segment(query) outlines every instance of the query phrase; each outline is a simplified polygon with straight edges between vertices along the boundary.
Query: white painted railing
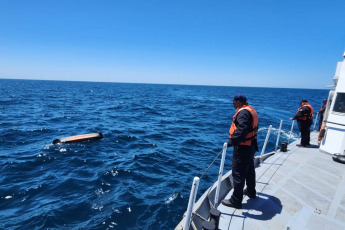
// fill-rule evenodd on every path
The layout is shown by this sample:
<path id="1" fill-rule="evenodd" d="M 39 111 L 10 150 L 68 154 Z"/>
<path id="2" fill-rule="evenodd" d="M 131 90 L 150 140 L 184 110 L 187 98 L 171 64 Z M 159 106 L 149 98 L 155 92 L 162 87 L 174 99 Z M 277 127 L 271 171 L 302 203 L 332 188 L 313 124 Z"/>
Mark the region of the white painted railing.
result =
<path id="1" fill-rule="evenodd" d="M 260 165 L 262 162 L 262 157 L 266 147 L 270 134 L 272 127 L 272 125 L 270 125 L 268 130 L 264 144 L 260 155 Z"/>
<path id="2" fill-rule="evenodd" d="M 291 137 L 294 126 L 295 120 L 293 120 L 292 123 L 290 131 L 288 140 L 288 144 L 289 144 Z"/>
<path id="3" fill-rule="evenodd" d="M 184 226 L 183 230 L 187 230 L 190 228 L 191 224 L 191 220 L 192 214 L 194 211 L 195 200 L 196 198 L 199 182 L 200 181 L 199 177 L 195 177 L 193 181 L 192 189 L 191 190 L 187 209 L 185 219 Z M 220 165 L 218 177 L 216 190 L 214 202 L 214 207 L 218 207 L 217 206 L 219 202 L 219 197 L 222 175 L 223 177 L 223 171 L 224 167 L 227 148 L 227 143 L 224 143 L 223 145 L 221 162 Z M 272 125 L 270 125 L 268 129 L 263 147 L 261 151 L 260 157 L 260 163 L 262 163 L 262 157 L 265 151 L 269 138 L 272 129 Z M 279 143 L 283 120 L 280 121 L 280 122 L 275 148 L 275 152 L 277 152 Z M 289 143 L 292 135 L 295 121 L 293 119 L 289 135 L 288 142 Z M 209 167 L 214 163 L 213 161 Z M 202 178 L 204 174 L 200 177 Z M 216 159 L 219 155 L 215 158 Z M 315 128 L 315 123 L 314 126 Z"/>
<path id="4" fill-rule="evenodd" d="M 218 198 L 219 200 L 219 195 L 221 183 L 221 177 L 222 179 L 224 165 L 226 153 L 227 147 L 227 143 L 224 143 L 223 145 L 223 149 L 221 161 L 218 177 L 218 181 L 217 186 L 215 197 L 214 204 L 215 207 L 217 207 L 219 201 Z"/>
<path id="5" fill-rule="evenodd" d="M 279 142 L 282 125 L 283 121 L 282 119 L 280 122 L 279 130 L 278 131 L 276 144 L 275 148 L 275 152 L 277 152 Z"/>
<path id="6" fill-rule="evenodd" d="M 185 222 L 183 230 L 188 230 L 190 226 L 191 218 L 191 216 L 195 202 L 196 197 L 197 193 L 197 191 L 200 179 L 198 178 L 200 177 L 195 177 L 193 181 L 192 187 L 189 199 L 188 206 L 187 208 Z"/>

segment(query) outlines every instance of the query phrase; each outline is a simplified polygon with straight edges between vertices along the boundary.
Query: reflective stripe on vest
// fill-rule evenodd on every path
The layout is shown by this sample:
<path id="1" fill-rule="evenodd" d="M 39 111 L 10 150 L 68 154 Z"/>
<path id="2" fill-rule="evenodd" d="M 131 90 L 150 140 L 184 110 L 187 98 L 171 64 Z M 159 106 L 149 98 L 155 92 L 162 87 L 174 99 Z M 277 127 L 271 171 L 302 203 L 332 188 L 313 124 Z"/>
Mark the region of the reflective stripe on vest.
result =
<path id="1" fill-rule="evenodd" d="M 240 111 L 245 109 L 246 110 L 251 113 L 252 119 L 252 128 L 248 133 L 245 138 L 244 141 L 241 142 L 240 145 L 245 145 L 250 146 L 252 142 L 252 140 L 256 138 L 257 137 L 258 125 L 258 116 L 255 110 L 249 105 L 244 105 L 244 106 L 237 110 L 236 114 L 233 117 L 232 125 L 231 126 L 229 132 L 229 137 L 230 139 L 237 128 L 235 123 L 237 116 Z"/>
<path id="2" fill-rule="evenodd" d="M 308 119 L 312 119 L 312 118 L 314 111 L 313 107 L 308 103 L 303 103 L 301 107 L 298 109 L 297 113 L 305 106 L 309 107 L 311 111 L 310 112 L 309 114 L 305 114 L 301 117 L 297 118 L 298 120 L 302 120 L 304 121 Z"/>

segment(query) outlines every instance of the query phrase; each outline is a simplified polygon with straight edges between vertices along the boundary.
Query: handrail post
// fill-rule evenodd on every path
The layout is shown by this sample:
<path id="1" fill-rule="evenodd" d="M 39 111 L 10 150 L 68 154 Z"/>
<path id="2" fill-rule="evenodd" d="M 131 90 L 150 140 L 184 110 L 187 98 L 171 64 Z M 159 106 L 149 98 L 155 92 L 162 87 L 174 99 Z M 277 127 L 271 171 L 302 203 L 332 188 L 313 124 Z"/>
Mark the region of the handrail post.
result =
<path id="1" fill-rule="evenodd" d="M 280 134 L 282 126 L 283 120 L 280 121 L 280 126 L 279 127 L 277 139 L 275 148 L 275 152 L 277 152 L 279 142 Z"/>
<path id="2" fill-rule="evenodd" d="M 289 141 L 290 141 L 293 129 L 295 120 L 293 120 L 291 127 L 290 133 L 289 136 L 288 143 L 289 145 Z"/>
<path id="3" fill-rule="evenodd" d="M 218 181 L 215 195 L 214 206 L 217 207 L 218 203 L 219 195 L 220 191 L 221 181 L 222 178 L 224 165 L 226 153 L 227 147 L 227 143 L 224 143 L 223 146 L 223 150 L 222 155 L 221 162 L 219 170 Z"/>
<path id="4" fill-rule="evenodd" d="M 191 219 L 191 215 L 193 210 L 193 205 L 194 207 L 197 192 L 200 179 L 198 178 L 200 177 L 194 177 L 194 178 L 190 195 L 187 209 L 186 214 L 186 216 L 183 230 L 188 230 L 190 226 Z"/>
<path id="5" fill-rule="evenodd" d="M 314 122 L 313 131 L 315 131 L 315 129 L 316 123 L 318 118 L 319 112 L 317 112 L 316 115 L 315 121 Z"/>
<path id="6" fill-rule="evenodd" d="M 265 150 L 268 140 L 272 127 L 272 125 L 270 125 L 267 133 L 263 148 L 262 149 L 260 157 L 260 164 L 262 164 L 262 156 Z"/>

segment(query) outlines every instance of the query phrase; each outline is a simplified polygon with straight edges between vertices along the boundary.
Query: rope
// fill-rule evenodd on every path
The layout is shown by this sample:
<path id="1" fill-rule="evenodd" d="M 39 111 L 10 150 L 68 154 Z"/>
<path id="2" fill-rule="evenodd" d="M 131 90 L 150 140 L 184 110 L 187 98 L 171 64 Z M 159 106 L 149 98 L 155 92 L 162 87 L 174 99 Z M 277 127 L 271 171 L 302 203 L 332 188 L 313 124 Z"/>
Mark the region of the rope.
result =
<path id="1" fill-rule="evenodd" d="M 206 219 L 199 214 L 198 213 L 194 213 L 194 215 L 195 215 L 204 221 L 208 221 Z"/>
<path id="2" fill-rule="evenodd" d="M 214 163 L 216 160 L 220 155 L 223 151 L 223 148 L 214 159 L 209 166 L 204 172 L 201 176 L 200 179 L 206 174 L 209 169 Z M 208 189 L 208 192 L 206 196 L 209 200 L 209 203 L 212 208 L 215 208 L 215 203 L 214 205 L 208 197 L 209 193 L 210 194 L 212 186 Z M 216 181 L 213 182 L 213 185 L 217 180 L 218 182 L 218 176 L 216 180 Z"/>
<path id="3" fill-rule="evenodd" d="M 191 223 L 193 230 L 198 230 L 193 222 L 191 222 Z"/>
<path id="4" fill-rule="evenodd" d="M 210 168 L 223 151 L 223 149 L 222 149 L 213 160 L 206 170 L 203 173 L 199 178 L 200 178 L 200 181 L 202 179 L 204 175 L 208 172 Z M 193 222 L 195 216 L 196 216 L 205 221 L 208 221 L 205 218 L 200 215 L 195 211 L 196 212 L 192 212 L 193 217 L 192 215 L 191 221 L 192 227 L 194 223 Z M 208 197 L 208 196 L 211 191 L 211 187 L 212 188 L 211 186 L 208 190 L 209 190 L 206 196 L 209 200 L 209 203 L 212 208 L 215 208 L 215 205 L 213 204 L 212 203 Z M 213 184 L 218 180 L 218 176 L 217 179 Z"/>
<path id="5" fill-rule="evenodd" d="M 222 153 L 223 149 L 222 149 L 214 159 L 208 167 L 199 178 L 201 179 L 199 180 L 201 180 L 203 176 L 207 173 L 210 168 L 214 163 L 221 153 Z"/>

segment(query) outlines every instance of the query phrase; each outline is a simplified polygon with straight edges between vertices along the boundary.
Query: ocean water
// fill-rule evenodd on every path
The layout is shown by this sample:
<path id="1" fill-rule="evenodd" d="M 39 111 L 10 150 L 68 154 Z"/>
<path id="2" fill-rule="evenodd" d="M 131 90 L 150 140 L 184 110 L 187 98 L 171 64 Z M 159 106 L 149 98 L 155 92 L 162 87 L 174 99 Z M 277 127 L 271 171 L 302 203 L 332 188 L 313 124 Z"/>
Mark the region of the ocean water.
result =
<path id="1" fill-rule="evenodd" d="M 201 175 L 221 149 L 223 143 L 227 141 L 229 127 L 235 111 L 230 100 L 236 92 L 246 94 L 248 101 L 258 112 L 260 129 L 258 135 L 260 152 L 263 145 L 269 125 L 274 126 L 265 152 L 274 151 L 279 123 L 283 119 L 283 131 L 281 141 L 287 141 L 291 123 L 288 119 L 294 115 L 302 98 L 307 98 L 317 111 L 328 94 L 327 90 L 265 88 L 138 84 L 15 80 L 0 79 L 0 229 L 173 229 L 180 221 L 186 209 L 193 177 Z M 74 135 L 101 131 L 105 137 L 101 140 L 67 144 L 50 144 L 54 139 Z M 216 180 L 220 159 L 219 158 L 202 179 L 199 186 L 198 197 Z M 229 148 L 225 164 L 226 171 L 231 169 L 231 150 Z M 295 125 L 293 139 L 298 138 L 298 129 Z"/>

